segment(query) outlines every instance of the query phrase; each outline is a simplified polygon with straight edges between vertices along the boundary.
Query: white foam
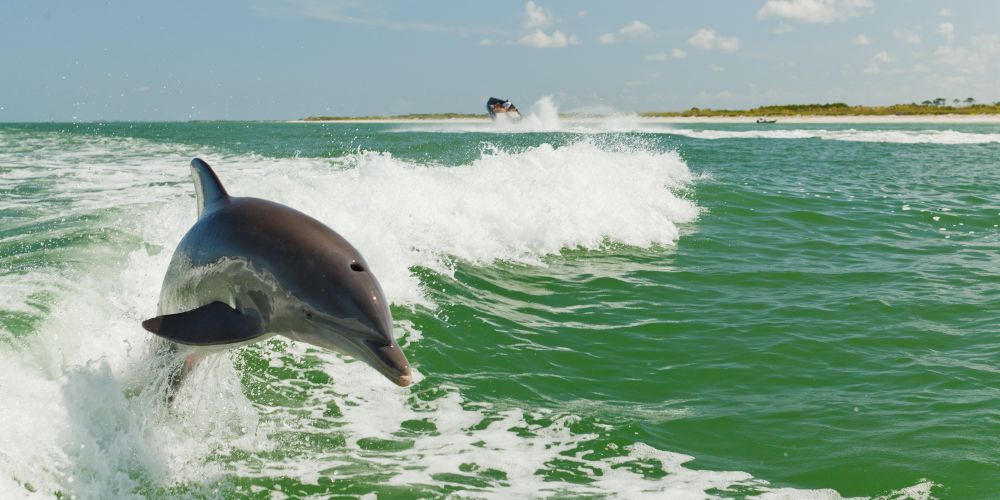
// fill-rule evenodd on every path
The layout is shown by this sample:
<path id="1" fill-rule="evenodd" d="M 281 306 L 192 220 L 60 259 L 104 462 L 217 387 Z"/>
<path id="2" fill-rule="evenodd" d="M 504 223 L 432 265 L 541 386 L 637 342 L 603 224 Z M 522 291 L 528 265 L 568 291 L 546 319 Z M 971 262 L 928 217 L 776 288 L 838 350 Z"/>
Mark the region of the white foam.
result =
<path id="1" fill-rule="evenodd" d="M 447 273 L 453 257 L 483 265 L 498 260 L 537 263 L 541 257 L 574 247 L 597 249 L 607 240 L 638 246 L 674 243 L 678 236 L 677 224 L 694 220 L 699 209 L 681 194 L 693 179 L 686 165 L 675 152 L 653 152 L 631 149 L 607 150 L 587 141 L 558 148 L 546 144 L 514 154 L 491 148 L 471 164 L 453 167 L 414 164 L 397 159 L 387 153 L 363 152 L 345 158 L 345 168 L 334 169 L 316 160 L 259 160 L 251 173 L 246 162 L 218 164 L 218 171 L 230 192 L 271 198 L 303 210 L 329 224 L 355 245 L 365 256 L 391 300 L 397 303 L 422 303 L 420 283 L 410 271 L 416 265 Z"/>
<path id="2" fill-rule="evenodd" d="M 840 130 L 806 129 L 746 130 L 717 130 L 711 129 L 695 130 L 678 128 L 669 130 L 668 133 L 701 139 L 816 139 L 851 142 L 872 142 L 910 144 L 941 144 L 948 145 L 1000 143 L 1000 134 L 963 132 L 952 130 L 864 130 L 850 129 Z"/>
<path id="3" fill-rule="evenodd" d="M 336 429 L 346 435 L 348 462 L 389 475 L 388 486 L 466 485 L 456 493 L 460 497 L 495 498 L 565 496 L 610 496 L 624 498 L 707 498 L 709 491 L 741 489 L 769 498 L 807 498 L 836 500 L 843 498 L 832 489 L 810 490 L 772 487 L 768 482 L 741 471 L 713 471 L 690 469 L 684 465 L 695 457 L 657 449 L 640 442 L 619 448 L 606 437 L 615 426 L 597 424 L 592 432 L 582 433 L 572 430 L 582 419 L 573 413 L 543 409 L 530 411 L 514 406 L 498 407 L 487 403 L 466 401 L 459 389 L 448 385 L 436 388 L 443 394 L 427 401 L 406 396 L 407 391 L 381 379 L 373 380 L 353 362 L 347 362 L 330 354 L 292 345 L 285 354 L 294 357 L 315 357 L 324 360 L 323 368 L 333 381 L 331 389 L 303 404 L 316 416 L 331 399 L 343 412 Z M 241 475 L 283 475 L 314 483 L 316 463 L 324 457 L 306 453 L 274 465 L 271 471 L 240 469 Z M 553 481 L 538 472 L 551 470 L 555 461 L 582 475 L 585 481 Z M 924 481 L 887 496 L 891 498 L 927 499 L 934 482 Z M 422 420 L 435 429 L 416 438 L 398 436 L 404 422 Z M 378 451 L 362 444 L 362 440 L 379 439 L 399 449 L 391 452 Z M 473 479 L 488 486 L 470 486 L 457 478 Z M 566 405 L 581 409 L 595 404 L 587 401 Z M 281 414 L 280 421 L 294 421 L 292 413 Z"/>

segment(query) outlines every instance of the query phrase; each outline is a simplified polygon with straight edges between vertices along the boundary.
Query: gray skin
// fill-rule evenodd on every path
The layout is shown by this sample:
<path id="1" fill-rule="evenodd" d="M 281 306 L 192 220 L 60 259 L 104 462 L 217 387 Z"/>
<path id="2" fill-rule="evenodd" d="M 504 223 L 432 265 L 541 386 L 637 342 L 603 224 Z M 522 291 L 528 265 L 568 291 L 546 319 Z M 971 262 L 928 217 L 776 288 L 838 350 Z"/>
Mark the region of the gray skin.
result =
<path id="1" fill-rule="evenodd" d="M 199 218 L 176 248 L 162 286 L 157 317 L 143 322 L 144 328 L 174 343 L 194 346 L 195 358 L 213 350 L 248 344 L 278 335 L 345 354 L 365 362 L 400 387 L 412 383 L 410 366 L 392 334 L 392 318 L 382 289 L 360 253 L 346 240 L 324 224 L 287 206 L 261 199 L 229 196 L 210 167 L 199 159 L 192 160 L 192 171 L 199 200 Z"/>

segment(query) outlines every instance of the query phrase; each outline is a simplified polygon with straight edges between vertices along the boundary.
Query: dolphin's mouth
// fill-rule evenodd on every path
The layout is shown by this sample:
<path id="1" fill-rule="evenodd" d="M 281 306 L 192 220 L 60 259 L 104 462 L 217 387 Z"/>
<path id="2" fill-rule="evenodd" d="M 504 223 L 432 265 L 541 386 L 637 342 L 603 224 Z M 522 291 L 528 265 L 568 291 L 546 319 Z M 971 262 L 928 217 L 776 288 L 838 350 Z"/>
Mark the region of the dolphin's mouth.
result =
<path id="1" fill-rule="evenodd" d="M 324 335 L 296 335 L 291 337 L 322 347 L 343 353 L 366 363 L 397 385 L 405 387 L 412 383 L 412 374 L 410 366 L 405 355 L 390 333 L 380 332 L 355 319 L 347 321 L 343 319 L 335 320 L 315 313 L 309 320 L 322 326 L 326 331 Z"/>
<path id="2" fill-rule="evenodd" d="M 406 387 L 412 383 L 412 375 L 409 363 L 399 346 L 394 342 L 387 344 L 369 340 L 364 340 L 363 344 L 370 356 L 371 364 L 376 369 L 394 383 L 402 387 Z"/>

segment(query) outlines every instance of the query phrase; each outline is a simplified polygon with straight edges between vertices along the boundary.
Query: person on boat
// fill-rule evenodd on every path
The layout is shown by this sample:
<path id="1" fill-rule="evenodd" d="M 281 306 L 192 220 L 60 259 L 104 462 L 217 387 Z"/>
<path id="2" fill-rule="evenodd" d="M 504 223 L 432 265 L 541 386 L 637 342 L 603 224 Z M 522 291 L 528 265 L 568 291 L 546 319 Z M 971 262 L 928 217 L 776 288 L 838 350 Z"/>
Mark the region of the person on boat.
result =
<path id="1" fill-rule="evenodd" d="M 490 116 L 495 118 L 497 113 L 508 113 L 512 112 L 520 114 L 518 110 L 509 99 L 500 99 L 491 97 L 487 103 L 487 108 Z"/>

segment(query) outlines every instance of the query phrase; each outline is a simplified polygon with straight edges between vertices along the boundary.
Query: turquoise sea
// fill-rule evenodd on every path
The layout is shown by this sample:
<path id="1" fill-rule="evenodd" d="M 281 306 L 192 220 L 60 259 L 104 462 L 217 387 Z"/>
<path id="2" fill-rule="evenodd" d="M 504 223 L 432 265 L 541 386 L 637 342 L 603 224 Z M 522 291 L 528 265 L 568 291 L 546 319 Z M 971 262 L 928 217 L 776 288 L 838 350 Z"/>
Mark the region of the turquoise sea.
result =
<path id="1" fill-rule="evenodd" d="M 628 118 L 571 122 L 529 118 L 517 126 L 482 123 L 292 123 L 256 122 L 0 124 L 0 496 L 7 498 L 249 497 L 698 498 L 997 498 L 1000 494 L 1000 125 L 950 124 L 877 125 L 669 125 Z M 392 303 L 396 333 L 417 375 L 413 387 L 397 388 L 364 364 L 278 338 L 211 357 L 196 368 L 171 405 L 148 391 L 150 336 L 139 323 L 155 313 L 162 279 L 173 249 L 195 218 L 195 197 L 187 163 L 197 155 L 213 165 L 231 194 L 272 199 L 304 211 L 339 231 L 363 253 Z"/>

